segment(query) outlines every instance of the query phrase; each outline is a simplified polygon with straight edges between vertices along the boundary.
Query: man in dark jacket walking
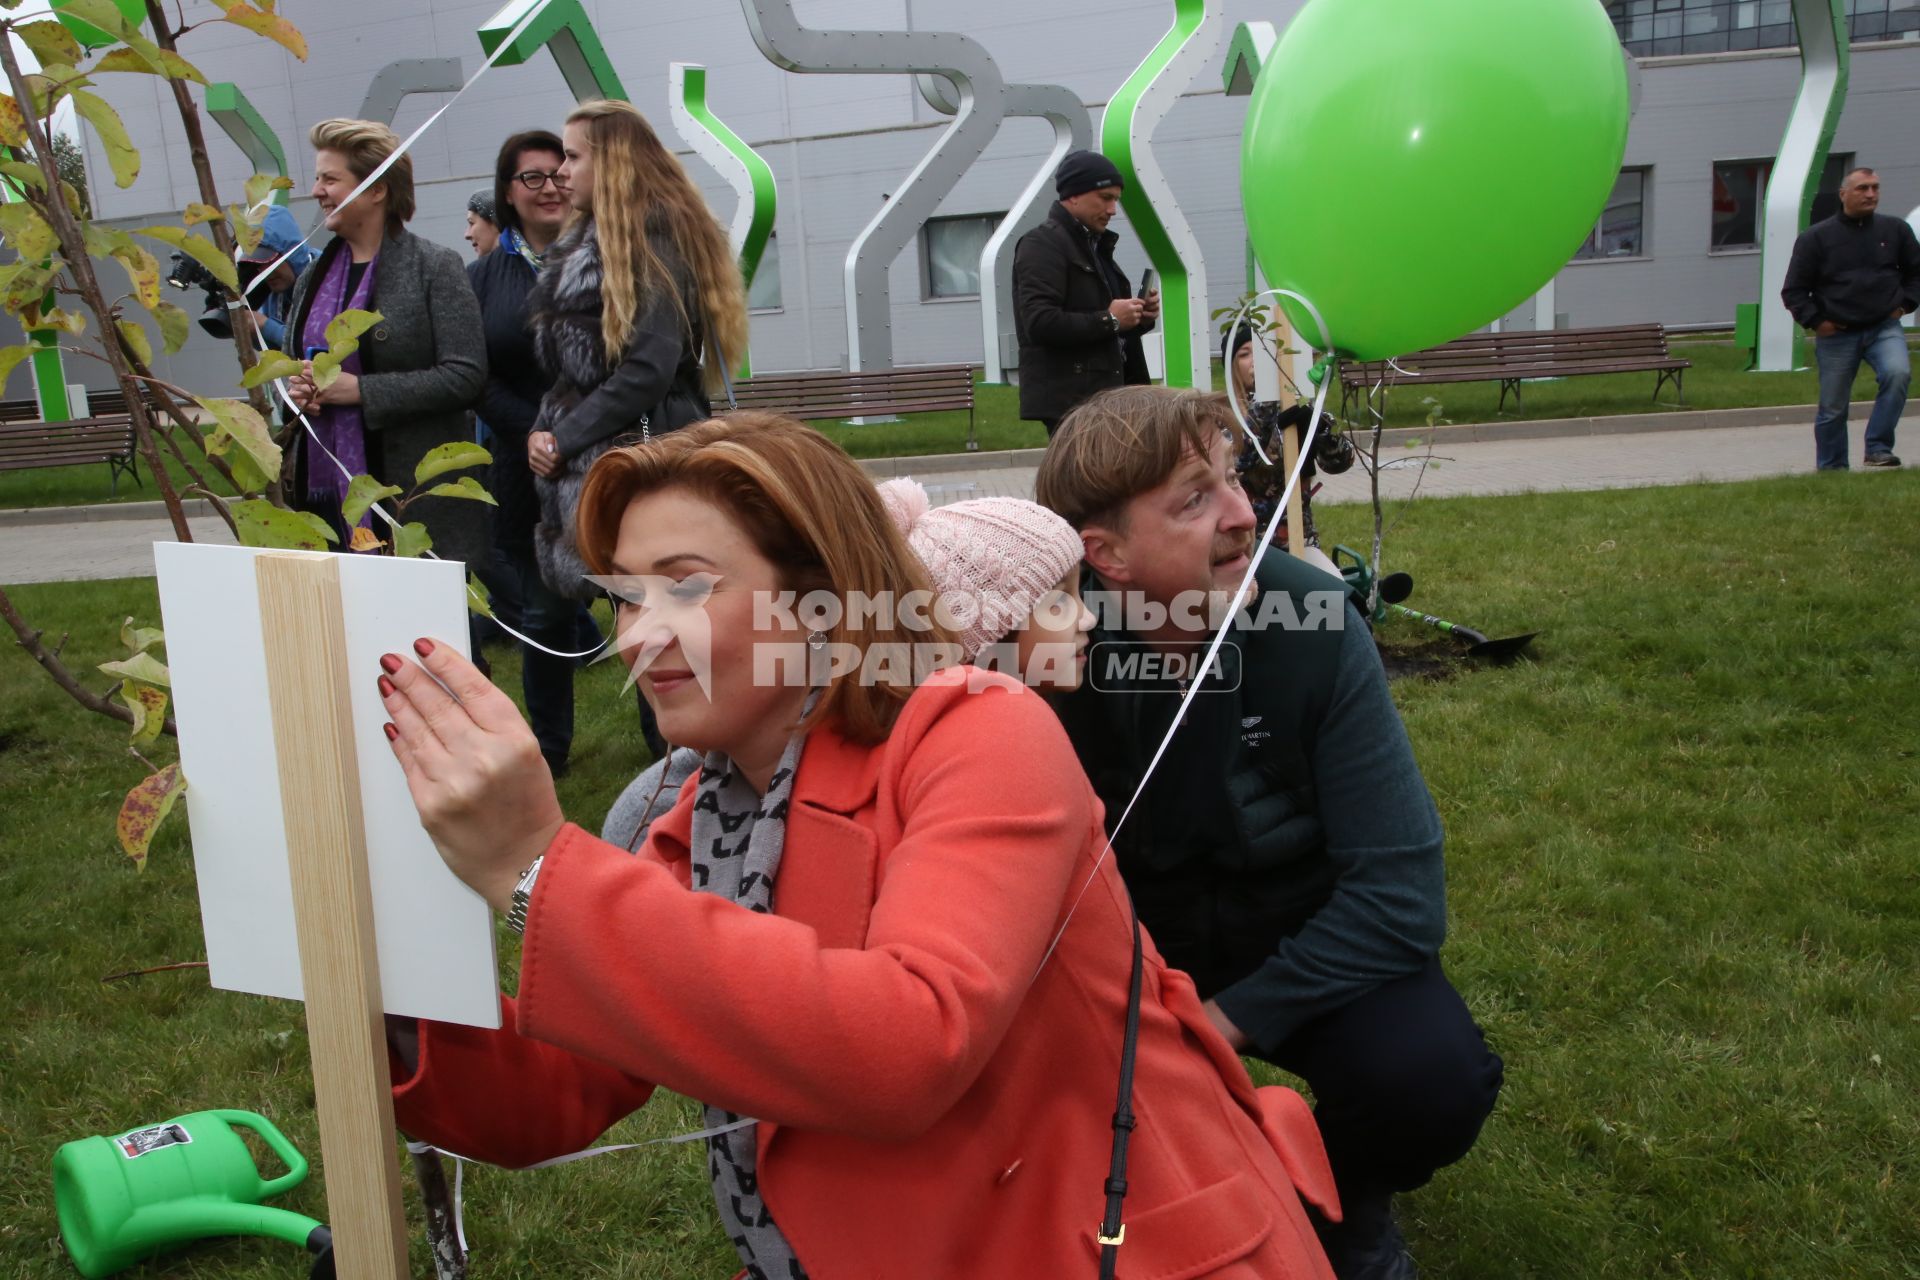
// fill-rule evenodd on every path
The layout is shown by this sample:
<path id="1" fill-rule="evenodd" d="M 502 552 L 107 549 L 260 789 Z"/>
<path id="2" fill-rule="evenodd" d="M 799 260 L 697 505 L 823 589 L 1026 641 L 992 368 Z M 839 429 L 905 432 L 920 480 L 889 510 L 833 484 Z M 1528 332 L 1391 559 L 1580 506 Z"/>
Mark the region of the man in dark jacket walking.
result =
<path id="1" fill-rule="evenodd" d="M 1062 417 L 1079 402 L 1101 389 L 1150 382 L 1139 337 L 1151 329 L 1161 310 L 1157 289 L 1138 299 L 1112 256 L 1119 236 L 1107 228 L 1118 207 L 1124 181 L 1113 163 L 1095 152 L 1075 151 L 1064 158 L 1056 171 L 1057 201 L 1045 222 L 1026 233 L 1017 245 L 1013 269 L 1016 332 L 1020 347 L 1020 405 L 1022 418 L 1043 422 L 1051 439 Z"/>
<path id="2" fill-rule="evenodd" d="M 1879 386 L 1865 436 L 1865 464 L 1870 467 L 1898 467 L 1902 464 L 1892 451 L 1896 428 L 1907 398 L 1912 366 L 1900 318 L 1920 308 L 1920 243 L 1906 222 L 1877 212 L 1881 183 L 1872 169 L 1856 168 L 1847 174 L 1840 189 L 1841 212 L 1806 229 L 1797 239 L 1781 296 L 1797 323 L 1815 333 L 1820 400 L 1814 426 L 1818 470 L 1848 470 L 1847 418 L 1852 385 L 1863 359 L 1873 367 Z"/>
<path id="3" fill-rule="evenodd" d="M 1308 1081 L 1345 1216 L 1342 1224 L 1316 1223 L 1340 1280 L 1409 1280 L 1415 1273 L 1390 1209 L 1391 1194 L 1416 1188 L 1471 1148 L 1502 1086 L 1503 1069 L 1438 961 L 1446 922 L 1441 823 L 1391 698 L 1371 636 L 1338 580 L 1289 555 L 1269 551 L 1214 666 L 1197 671 L 1210 639 L 1209 614 L 1224 614 L 1247 569 L 1256 522 L 1235 469 L 1232 420 L 1224 395 L 1159 387 L 1108 390 L 1076 408 L 1062 425 L 1038 470 L 1036 496 L 1082 532 L 1090 602 L 1101 616 L 1083 685 L 1055 705 L 1104 808 L 1114 856 L 1153 941 L 1169 964 L 1190 974 L 1217 1029 L 1235 1049 L 1276 1064 Z M 1155 764 L 1155 753 L 1178 714 L 1179 731 Z"/>

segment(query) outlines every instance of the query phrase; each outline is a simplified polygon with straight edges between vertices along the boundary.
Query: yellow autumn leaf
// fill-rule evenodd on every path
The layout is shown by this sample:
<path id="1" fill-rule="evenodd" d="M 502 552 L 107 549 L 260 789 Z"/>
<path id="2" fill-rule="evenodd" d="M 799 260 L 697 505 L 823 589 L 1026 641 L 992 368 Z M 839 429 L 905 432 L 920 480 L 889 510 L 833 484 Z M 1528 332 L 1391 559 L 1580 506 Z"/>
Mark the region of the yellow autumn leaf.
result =
<path id="1" fill-rule="evenodd" d="M 123 850 L 139 870 L 144 870 L 151 842 L 159 826 L 170 813 L 178 799 L 187 790 L 187 782 L 177 762 L 144 779 L 127 793 L 117 819 L 117 832 Z"/>

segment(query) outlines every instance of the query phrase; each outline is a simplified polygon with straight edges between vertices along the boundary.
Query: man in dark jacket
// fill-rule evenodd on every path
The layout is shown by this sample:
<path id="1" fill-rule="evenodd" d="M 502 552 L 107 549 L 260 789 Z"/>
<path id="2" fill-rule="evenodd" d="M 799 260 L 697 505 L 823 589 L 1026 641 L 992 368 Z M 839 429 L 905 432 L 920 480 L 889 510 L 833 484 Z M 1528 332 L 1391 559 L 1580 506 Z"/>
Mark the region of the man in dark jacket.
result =
<path id="1" fill-rule="evenodd" d="M 1082 532 L 1090 602 L 1102 616 L 1083 685 L 1056 706 L 1104 807 L 1115 857 L 1152 939 L 1169 964 L 1190 973 L 1215 1025 L 1234 1048 L 1276 1064 L 1308 1081 L 1345 1214 L 1343 1224 L 1318 1223 L 1334 1272 L 1344 1280 L 1406 1278 L 1414 1273 L 1389 1202 L 1469 1151 L 1500 1090 L 1504 1071 L 1437 960 L 1446 925 L 1441 824 L 1390 696 L 1370 634 L 1337 580 L 1288 555 L 1270 551 L 1213 667 L 1198 671 L 1211 636 L 1207 616 L 1225 616 L 1247 568 L 1256 521 L 1238 481 L 1224 396 L 1155 386 L 1102 392 L 1069 414 L 1039 467 L 1036 496 Z M 1181 727 L 1155 765 L 1150 763 L 1178 713 Z"/>
<path id="2" fill-rule="evenodd" d="M 1075 405 L 1100 389 L 1150 382 L 1139 336 L 1150 330 L 1161 309 L 1157 290 L 1137 299 L 1112 255 L 1119 237 L 1107 228 L 1117 209 L 1124 182 L 1115 165 L 1095 152 L 1076 150 L 1063 159 L 1056 172 L 1057 201 L 1045 222 L 1026 233 L 1017 245 L 1013 269 L 1016 332 L 1020 346 L 1020 405 L 1022 418 L 1043 422 L 1051 439 L 1062 417 Z"/>
<path id="3" fill-rule="evenodd" d="M 1870 467 L 1900 467 L 1900 460 L 1892 453 L 1896 427 L 1905 406 L 1911 373 L 1910 357 L 1900 318 L 1920 308 L 1920 243 L 1906 222 L 1877 212 L 1881 183 L 1872 169 L 1856 168 L 1847 174 L 1840 189 L 1841 211 L 1802 232 L 1796 242 L 1781 296 L 1797 323 L 1814 332 L 1819 376 L 1819 402 L 1814 427 L 1818 470 L 1848 470 L 1847 419 L 1852 386 L 1863 359 L 1874 368 L 1879 388 L 1865 431 L 1865 464 Z"/>

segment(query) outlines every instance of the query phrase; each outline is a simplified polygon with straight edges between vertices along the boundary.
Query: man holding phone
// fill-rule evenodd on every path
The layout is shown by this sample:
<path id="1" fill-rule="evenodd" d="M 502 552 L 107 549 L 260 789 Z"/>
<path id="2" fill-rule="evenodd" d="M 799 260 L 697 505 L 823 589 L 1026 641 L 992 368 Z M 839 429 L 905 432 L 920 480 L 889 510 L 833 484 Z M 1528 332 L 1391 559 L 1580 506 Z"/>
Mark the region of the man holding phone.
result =
<path id="1" fill-rule="evenodd" d="M 1092 394 L 1111 387 L 1150 383 L 1140 339 L 1160 316 L 1160 295 L 1150 268 L 1138 298 L 1113 258 L 1118 235 L 1107 228 L 1119 206 L 1124 180 L 1112 161 L 1084 149 L 1067 154 L 1056 171 L 1056 202 L 1045 222 L 1026 233 L 1017 244 L 1013 270 L 1016 333 L 1020 344 L 1020 401 L 1022 418 L 1042 422 L 1050 439 L 1067 412 Z"/>

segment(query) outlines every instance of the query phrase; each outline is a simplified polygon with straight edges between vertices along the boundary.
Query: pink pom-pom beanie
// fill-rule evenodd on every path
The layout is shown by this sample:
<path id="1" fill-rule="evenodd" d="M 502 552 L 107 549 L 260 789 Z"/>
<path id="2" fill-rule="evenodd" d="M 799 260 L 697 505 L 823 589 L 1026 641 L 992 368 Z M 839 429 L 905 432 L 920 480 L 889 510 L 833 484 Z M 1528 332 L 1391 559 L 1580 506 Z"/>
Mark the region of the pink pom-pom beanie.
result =
<path id="1" fill-rule="evenodd" d="M 967 662 L 1022 624 L 1047 594 L 1081 563 L 1082 539 L 1061 516 L 1031 501 L 998 497 L 975 499 L 932 509 L 925 488 L 911 479 L 894 479 L 879 486 L 880 495 L 894 523 L 927 569 L 944 608 L 935 615 L 957 623 Z"/>

